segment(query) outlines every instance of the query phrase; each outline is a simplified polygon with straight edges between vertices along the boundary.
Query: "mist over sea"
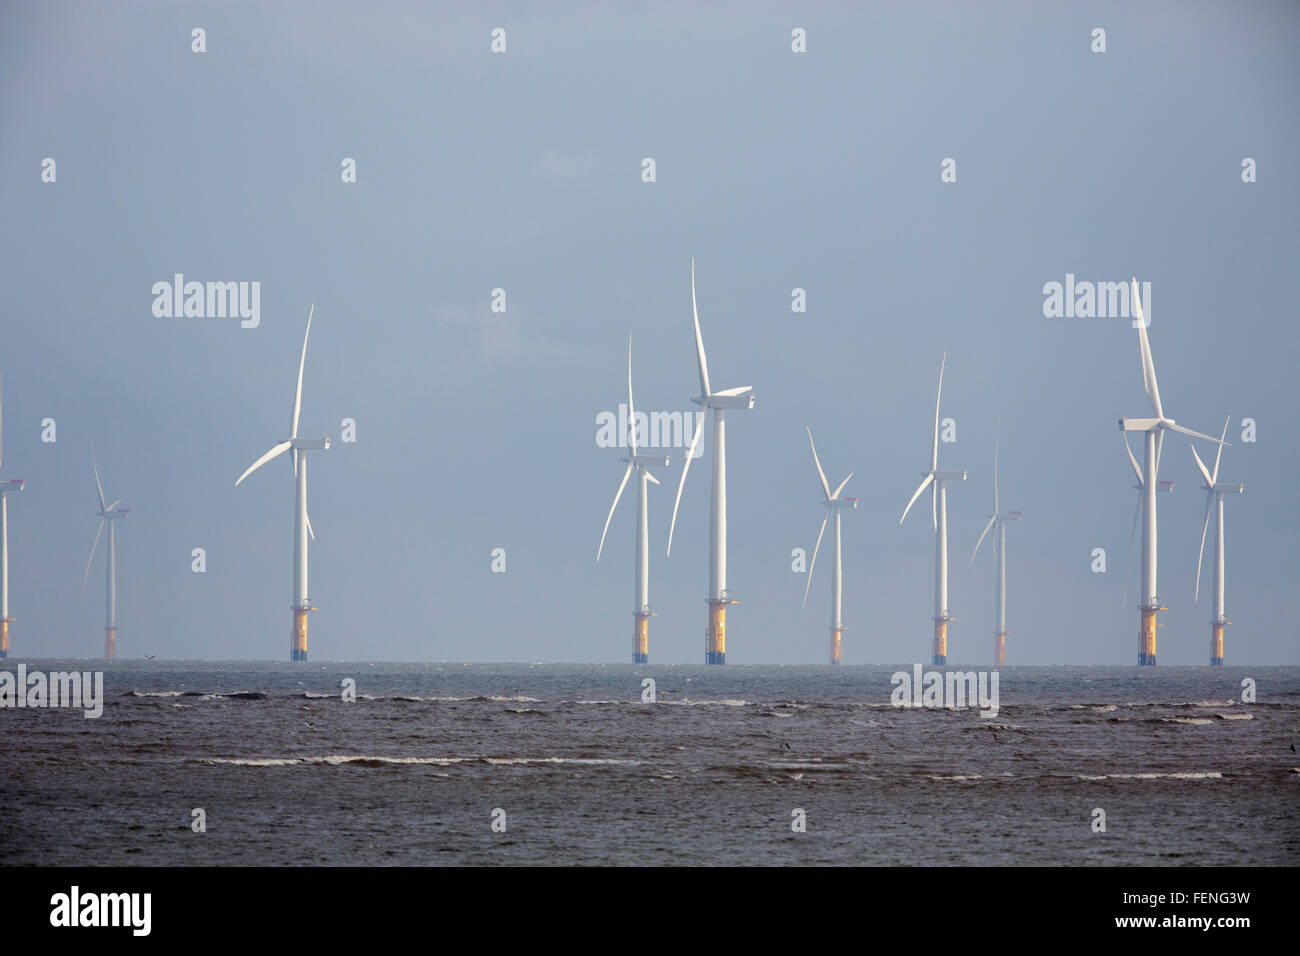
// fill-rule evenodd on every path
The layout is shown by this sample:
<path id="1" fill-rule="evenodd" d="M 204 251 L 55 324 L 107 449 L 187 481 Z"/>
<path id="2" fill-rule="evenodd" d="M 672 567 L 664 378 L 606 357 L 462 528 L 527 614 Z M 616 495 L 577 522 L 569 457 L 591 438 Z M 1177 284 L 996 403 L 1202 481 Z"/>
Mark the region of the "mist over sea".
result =
<path id="1" fill-rule="evenodd" d="M 85 720 L 80 710 L 0 709 L 0 863 L 188 865 L 533 864 L 1293 865 L 1300 856 L 1300 669 L 1296 667 L 999 667 L 999 713 L 984 719 L 977 710 L 892 707 L 890 675 L 913 665 L 828 667 L 304 662 L 27 661 L 28 670 L 105 670 L 104 716 Z M 1243 678 L 1256 681 L 1256 703 L 1241 703 Z M 645 677 L 655 680 L 656 703 L 641 702 Z M 191 830 L 194 808 L 204 809 L 206 833 Z M 344 702 L 341 683 L 355 679 L 357 700 Z M 1094 809 L 1105 810 L 1106 831 L 1093 832 Z M 806 833 L 791 832 L 796 809 L 805 813 Z M 496 810 L 504 811 L 504 833 L 491 828 Z"/>

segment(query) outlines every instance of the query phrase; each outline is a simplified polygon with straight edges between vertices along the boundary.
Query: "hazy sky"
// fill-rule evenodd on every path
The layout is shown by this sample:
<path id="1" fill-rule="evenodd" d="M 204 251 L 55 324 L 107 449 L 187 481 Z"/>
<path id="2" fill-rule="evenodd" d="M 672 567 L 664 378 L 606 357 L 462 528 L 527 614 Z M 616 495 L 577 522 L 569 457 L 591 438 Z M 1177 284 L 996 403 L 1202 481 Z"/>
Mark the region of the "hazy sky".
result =
<path id="1" fill-rule="evenodd" d="M 312 658 L 623 662 L 631 659 L 634 498 L 625 492 L 599 565 L 595 547 L 621 473 L 620 451 L 596 446 L 596 416 L 624 401 L 627 336 L 633 335 L 637 408 L 684 412 L 698 389 L 691 330 L 689 260 L 696 257 L 700 315 L 714 386 L 754 385 L 756 409 L 729 415 L 729 664 L 826 661 L 830 561 L 823 551 L 806 609 L 790 550 L 812 547 L 823 509 L 803 426 L 811 425 L 827 475 L 863 500 L 845 519 L 845 663 L 929 660 L 934 540 L 924 500 L 900 529 L 899 516 L 927 464 L 939 357 L 949 351 L 942 413 L 958 426 L 939 463 L 971 474 L 949 490 L 951 662 L 993 659 L 992 552 L 965 566 L 992 503 L 993 438 L 1001 422 L 1001 501 L 1025 514 L 1008 532 L 1010 663 L 1132 663 L 1137 656 L 1136 558 L 1127 610 L 1119 604 L 1135 491 L 1115 419 L 1148 415 L 1135 332 L 1126 318 L 1044 318 L 1045 282 L 1151 281 L 1150 337 L 1166 415 L 1215 435 L 1233 415 L 1220 477 L 1247 487 L 1227 504 L 1228 662 L 1297 663 L 1297 312 L 1300 11 L 1292 3 L 934 4 L 45 3 L 0 8 L 0 249 L 7 279 L 0 357 L 4 381 L 4 477 L 30 482 L 9 507 L 13 656 L 98 656 L 103 645 L 103 543 L 83 599 L 81 577 L 98 519 L 88 443 L 94 437 L 106 494 L 132 510 L 119 527 L 118 656 L 285 659 L 288 648 L 293 480 L 285 458 L 234 486 L 235 477 L 285 434 L 307 309 L 317 304 L 305 374 L 302 433 L 336 440 L 310 462 Z M 692 464 L 670 559 L 663 556 L 682 449 L 651 492 L 651 662 L 703 662 L 710 454 Z M 1187 440 L 1166 439 L 1160 475 L 1177 486 L 1160 504 L 1161 664 L 1204 664 L 1208 658 L 1210 543 L 1199 605 L 1192 601 L 1204 498 Z M 261 320 L 154 317 L 152 285 L 179 272 L 191 280 L 261 282 Z M 1089 571 L 1094 547 L 1107 548 L 1109 573 Z M 343 418 L 356 418 L 357 443 L 339 442 Z M 343 158 L 357 160 L 357 183 L 340 182 Z M 1240 442 L 1243 417 L 1257 420 L 1257 442 Z M 957 182 L 940 183 L 943 158 L 956 159 Z M 194 547 L 206 548 L 207 573 L 190 571 Z M 490 51 L 492 28 L 506 29 L 506 53 Z M 807 53 L 791 52 L 792 29 L 806 29 Z M 1242 158 L 1256 160 L 1258 182 L 1242 183 Z M 1106 29 L 1106 53 L 1091 53 L 1093 27 Z M 206 29 L 206 53 L 191 52 L 192 28 Z M 492 289 L 506 289 L 506 313 L 490 311 Z M 43 418 L 57 420 L 57 442 L 41 442 Z M 654 157 L 657 182 L 642 183 L 642 158 Z M 793 288 L 807 290 L 807 312 L 791 311 Z M 41 182 L 43 158 L 56 159 L 56 182 Z M 496 547 L 506 549 L 507 573 L 490 571 Z"/>

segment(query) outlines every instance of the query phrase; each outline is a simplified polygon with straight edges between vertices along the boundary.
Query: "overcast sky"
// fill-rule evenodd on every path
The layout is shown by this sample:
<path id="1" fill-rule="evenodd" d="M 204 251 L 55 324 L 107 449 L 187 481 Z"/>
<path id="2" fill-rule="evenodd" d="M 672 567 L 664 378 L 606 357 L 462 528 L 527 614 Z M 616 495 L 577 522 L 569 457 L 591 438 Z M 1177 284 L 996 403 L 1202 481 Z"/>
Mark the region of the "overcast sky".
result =
<path id="1" fill-rule="evenodd" d="M 8 507 L 13 656 L 98 656 L 103 645 L 103 542 L 84 599 L 81 579 L 98 518 L 88 442 L 94 438 L 106 494 L 132 510 L 119 527 L 119 657 L 287 658 L 293 485 L 288 459 L 272 462 L 236 488 L 234 478 L 286 433 L 307 309 L 316 307 L 305 373 L 302 434 L 335 438 L 310 464 L 312 658 L 628 662 L 632 648 L 634 496 L 625 492 L 599 565 L 595 548 L 623 467 L 617 450 L 596 445 L 596 416 L 625 400 L 626 341 L 633 336 L 637 408 L 685 412 L 697 390 L 688 282 L 692 255 L 713 386 L 754 385 L 756 408 L 729 415 L 729 664 L 826 661 L 830 561 L 822 551 L 806 609 L 791 549 L 812 549 L 823 509 L 803 426 L 811 425 L 829 478 L 863 500 L 845 519 L 845 664 L 929 660 L 934 547 L 927 502 L 898 519 L 928 460 L 939 357 L 948 350 L 942 415 L 955 419 L 957 443 L 940 445 L 940 466 L 970 470 L 949 492 L 951 662 L 991 662 L 994 571 L 991 550 L 966 564 L 992 504 L 993 437 L 1001 423 L 1001 502 L 1025 514 L 1008 532 L 1010 663 L 1135 663 L 1137 558 L 1126 609 L 1120 600 L 1135 493 L 1116 418 L 1148 416 L 1135 331 L 1126 318 L 1045 318 L 1044 283 L 1138 279 L 1152 284 L 1150 339 L 1166 415 L 1214 435 L 1233 416 L 1219 478 L 1246 485 L 1227 505 L 1227 662 L 1300 664 L 1297 630 L 1297 185 L 1300 13 L 1292 3 L 936 4 L 744 4 L 45 3 L 0 9 L 0 248 L 7 280 L 0 352 L 5 416 L 3 477 L 29 481 Z M 663 555 L 683 449 L 651 491 L 651 662 L 702 663 L 707 591 L 709 451 L 690 469 L 671 558 Z M 1160 503 L 1161 664 L 1204 664 L 1208 658 L 1210 543 L 1199 605 L 1192 603 L 1205 494 L 1185 438 L 1168 438 L 1159 475 L 1177 485 Z M 190 280 L 261 282 L 261 320 L 155 317 L 151 287 L 178 273 Z M 1108 573 L 1089 570 L 1096 547 L 1107 549 Z M 345 157 L 356 159 L 357 183 L 340 181 Z M 493 548 L 506 549 L 506 573 L 491 572 Z M 940 182 L 943 159 L 956 160 L 956 183 Z M 792 312 L 792 289 L 806 289 L 807 312 Z M 1245 417 L 1257 421 L 1257 442 L 1240 441 Z M 206 53 L 191 52 L 193 28 L 206 30 Z M 339 441 L 347 417 L 357 420 L 356 443 Z M 493 28 L 505 29 L 506 53 L 491 52 Z M 806 30 L 806 53 L 791 52 L 793 29 Z M 506 290 L 506 313 L 491 312 L 494 288 Z M 1244 158 L 1255 159 L 1257 182 L 1242 182 Z"/>

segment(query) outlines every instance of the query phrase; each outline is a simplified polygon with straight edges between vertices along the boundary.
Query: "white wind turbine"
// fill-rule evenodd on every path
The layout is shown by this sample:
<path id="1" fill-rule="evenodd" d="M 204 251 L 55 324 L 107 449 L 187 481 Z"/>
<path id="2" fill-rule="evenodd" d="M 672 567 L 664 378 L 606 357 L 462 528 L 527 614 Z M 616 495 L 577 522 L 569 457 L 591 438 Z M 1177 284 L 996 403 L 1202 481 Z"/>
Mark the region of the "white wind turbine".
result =
<path id="1" fill-rule="evenodd" d="M 106 524 L 108 528 L 107 545 L 105 641 L 104 656 L 106 660 L 114 660 L 117 628 L 116 607 L 115 521 L 123 519 L 129 514 L 129 509 L 118 508 L 120 498 L 110 504 L 106 503 L 97 467 L 97 462 L 92 441 L 92 467 L 96 483 L 99 508 L 98 515 L 101 519 L 92 546 L 83 580 L 82 596 L 84 597 L 88 577 L 99 538 Z"/>
<path id="2" fill-rule="evenodd" d="M 660 483 L 648 469 L 652 466 L 668 466 L 670 457 L 663 455 L 644 455 L 638 453 L 636 438 L 636 423 L 633 399 L 631 368 L 631 337 L 629 337 L 628 356 L 628 402 L 630 455 L 620 459 L 628 463 L 610 509 L 602 534 L 596 560 L 600 560 L 603 544 L 616 507 L 629 478 L 635 471 L 637 486 L 637 520 L 635 542 L 634 577 L 634 639 L 633 662 L 641 664 L 648 663 L 648 618 L 654 614 L 649 605 L 648 483 Z"/>
<path id="3" fill-rule="evenodd" d="M 1212 511 L 1216 511 L 1216 533 L 1214 553 L 1212 632 L 1210 665 L 1222 665 L 1224 657 L 1223 641 L 1224 626 L 1230 623 L 1226 618 L 1225 607 L 1224 498 L 1224 494 L 1241 494 L 1244 489 L 1244 484 L 1222 484 L 1217 482 L 1221 453 L 1230 417 L 1225 422 L 1212 473 L 1208 470 L 1193 446 L 1192 451 L 1198 468 L 1206 481 L 1202 487 L 1207 491 L 1206 510 L 1199 556 L 1196 587 L 1194 601 L 1199 600 L 1199 583 L 1205 543 Z"/>
<path id="4" fill-rule="evenodd" d="M 730 598 L 726 581 L 726 501 L 725 414 L 727 409 L 753 409 L 755 398 L 753 387 L 743 386 L 713 391 L 710 385 L 695 296 L 694 263 L 692 258 L 691 284 L 697 364 L 702 394 L 692 397 L 691 401 L 713 411 L 713 445 L 710 541 L 709 621 L 706 631 L 706 664 L 725 664 L 725 612 L 728 605 L 737 603 Z M 705 416 L 701 415 L 685 460 L 672 516 L 667 553 L 671 554 L 671 546 L 677 512 L 690 463 L 703 430 Z"/>
<path id="5" fill-rule="evenodd" d="M 995 636 L 995 663 L 999 666 L 1005 665 L 1006 611 L 1006 523 L 1017 520 L 1022 512 L 1013 510 L 1002 514 L 1000 510 L 998 488 L 998 459 L 1000 443 L 1000 428 L 995 444 L 994 495 L 994 510 L 973 551 L 968 567 L 972 566 L 980 546 L 990 530 L 994 530 L 993 546 L 996 571 L 995 588 L 996 625 Z"/>
<path id="6" fill-rule="evenodd" d="M 289 437 L 275 445 L 244 472 L 234 483 L 239 485 L 247 476 L 267 462 L 287 451 L 292 450 L 292 463 L 296 478 L 295 497 L 293 560 L 292 625 L 290 651 L 290 661 L 307 661 L 307 616 L 309 611 L 316 609 L 308 598 L 308 536 L 314 537 L 307 511 L 307 457 L 303 452 L 310 450 L 328 450 L 331 446 L 331 438 L 299 438 L 298 431 L 301 408 L 303 374 L 307 344 L 315 304 L 310 309 L 301 355 L 296 388 L 294 396 Z"/>
<path id="7" fill-rule="evenodd" d="M 952 619 L 947 606 L 947 545 L 946 482 L 951 480 L 964 481 L 967 477 L 966 470 L 938 470 L 937 463 L 939 437 L 940 407 L 943 373 L 946 362 L 946 351 L 942 357 L 935 411 L 931 462 L 929 471 L 922 473 L 924 478 L 909 501 L 900 520 L 901 525 L 911 507 L 926 488 L 932 485 L 932 519 L 936 535 L 935 568 L 933 663 L 937 665 L 946 664 L 947 650 L 947 626 Z"/>
<path id="8" fill-rule="evenodd" d="M 26 482 L 21 479 L 9 479 L 0 483 L 0 660 L 8 658 L 9 648 L 9 625 L 13 620 L 9 614 L 7 502 L 7 497 L 22 491 Z M 3 421 L 2 396 L 0 396 L 0 466 L 3 462 Z"/>
<path id="9" fill-rule="evenodd" d="M 1133 277 L 1131 297 L 1139 335 L 1139 346 L 1145 389 L 1155 414 L 1153 418 L 1119 418 L 1119 427 L 1123 432 L 1138 431 L 1145 433 L 1145 467 L 1140 469 L 1124 435 L 1130 459 L 1141 483 L 1143 518 L 1139 665 L 1152 666 L 1156 664 L 1156 642 L 1157 612 L 1162 609 L 1157 596 L 1157 542 L 1156 493 L 1158 486 L 1158 467 L 1164 431 L 1168 430 L 1215 442 L 1212 437 L 1180 426 L 1163 414 L 1137 281 Z"/>
<path id="10" fill-rule="evenodd" d="M 806 426 L 814 461 L 825 497 L 823 501 L 824 515 L 809 568 L 803 604 L 806 604 L 819 547 L 829 518 L 833 511 L 836 519 L 832 574 L 831 603 L 831 623 L 830 664 L 835 665 L 841 664 L 842 631 L 842 552 L 841 515 L 844 509 L 858 507 L 858 497 L 839 498 L 840 493 L 854 473 L 849 474 L 832 493 L 816 452 L 810 429 Z"/>

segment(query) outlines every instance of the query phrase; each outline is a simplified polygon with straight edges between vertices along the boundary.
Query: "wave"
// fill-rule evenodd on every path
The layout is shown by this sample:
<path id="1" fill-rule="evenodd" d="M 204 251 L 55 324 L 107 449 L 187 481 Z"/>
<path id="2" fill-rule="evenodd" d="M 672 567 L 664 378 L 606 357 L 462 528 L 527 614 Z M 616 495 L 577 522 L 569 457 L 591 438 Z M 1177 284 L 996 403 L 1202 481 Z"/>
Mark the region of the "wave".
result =
<path id="1" fill-rule="evenodd" d="M 282 767 L 320 765 L 337 766 L 354 764 L 363 766 L 418 765 L 448 766 L 465 763 L 481 763 L 496 766 L 543 764 L 600 765 L 636 765 L 643 761 L 628 759 L 557 757 L 499 757 L 465 756 L 438 757 L 430 756 L 390 756 L 357 754 L 359 755 L 330 755 L 295 757 L 218 758 L 194 758 L 203 764 L 255 767 Z"/>
<path id="2" fill-rule="evenodd" d="M 1087 780 L 1128 779 L 1139 780 L 1162 779 L 1200 780 L 1223 779 L 1223 774 L 1219 772 L 1148 772 L 1146 773 L 1125 773 L 1094 775 L 1075 775 L 1076 779 Z"/>

